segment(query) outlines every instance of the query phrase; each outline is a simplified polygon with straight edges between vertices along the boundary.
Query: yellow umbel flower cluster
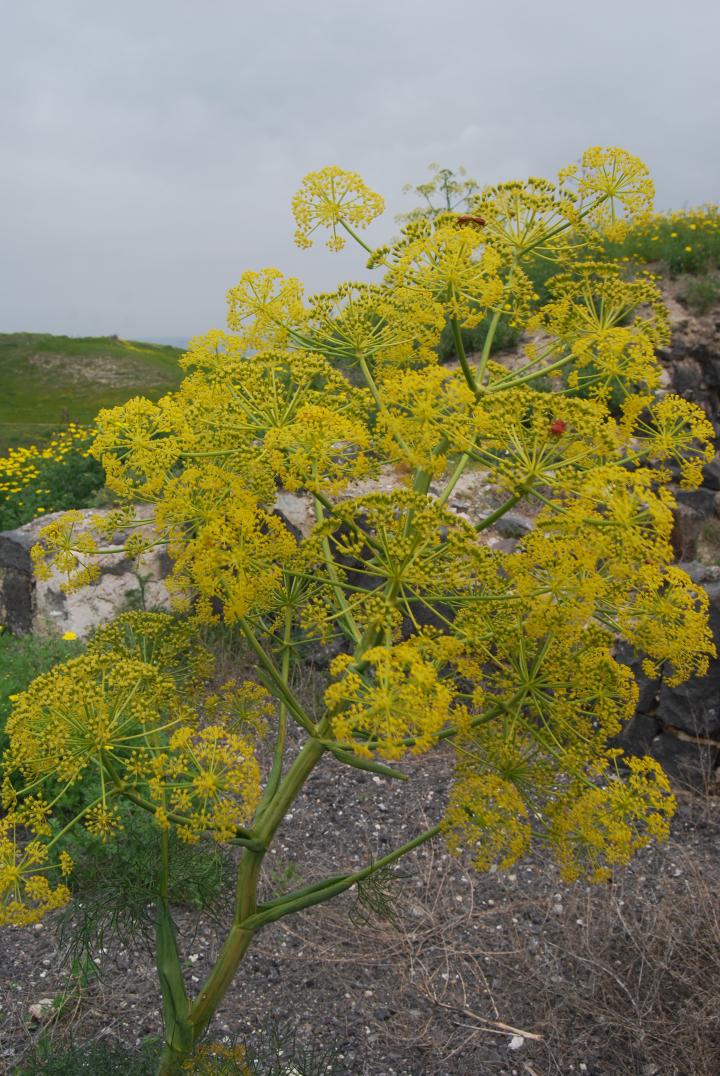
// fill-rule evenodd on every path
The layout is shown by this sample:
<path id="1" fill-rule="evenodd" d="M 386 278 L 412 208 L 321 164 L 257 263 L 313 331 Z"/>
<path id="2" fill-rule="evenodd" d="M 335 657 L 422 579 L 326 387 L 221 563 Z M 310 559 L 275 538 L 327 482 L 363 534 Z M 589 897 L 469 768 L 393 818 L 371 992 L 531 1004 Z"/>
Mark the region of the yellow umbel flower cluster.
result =
<path id="1" fill-rule="evenodd" d="M 260 774 L 252 743 L 243 737 L 218 725 L 211 725 L 198 730 L 185 726 L 173 733 L 168 744 L 168 750 L 155 754 L 146 771 L 150 799 L 158 805 L 155 814 L 158 823 L 164 827 L 170 826 L 170 818 L 184 819 L 178 828 L 181 837 L 190 842 L 197 841 L 201 832 L 210 832 L 218 840 L 230 840 L 238 828 L 251 820 L 260 797 Z M 135 775 L 139 774 L 140 759 L 135 761 Z"/>
<path id="2" fill-rule="evenodd" d="M 18 826 L 26 827 L 16 814 L 10 812 L 0 819 L 0 925 L 25 926 L 36 922 L 49 912 L 66 904 L 70 898 L 70 890 L 61 882 L 53 885 L 49 874 L 67 873 L 71 864 L 68 856 L 59 865 L 49 861 L 47 846 L 38 840 L 31 840 L 21 847 L 18 841 Z"/>
<path id="3" fill-rule="evenodd" d="M 260 797 L 260 771 L 255 755 L 255 739 L 270 711 L 267 697 L 258 684 L 228 685 L 206 697 L 206 683 L 214 664 L 189 627 L 165 613 L 127 613 L 97 634 L 85 653 L 38 677 L 15 701 L 6 727 L 10 745 L 3 759 L 2 801 L 7 812 L 0 825 L 0 922 L 19 924 L 33 921 L 69 899 L 66 885 L 51 885 L 52 872 L 70 873 L 73 863 L 57 842 L 76 823 L 101 840 L 113 839 L 123 827 L 120 804 L 130 802 L 151 813 L 162 828 L 175 827 L 182 838 L 194 842 L 204 833 L 220 841 L 230 840 L 252 816 Z M 87 792 L 89 801 L 58 836 L 51 824 L 54 808 L 73 785 Z"/>
<path id="4" fill-rule="evenodd" d="M 469 328 L 479 323 L 487 309 L 492 310 L 501 305 L 505 294 L 504 284 L 499 274 L 502 260 L 498 251 L 484 243 L 482 237 L 475 229 L 440 223 L 434 228 L 415 225 L 408 230 L 406 240 L 399 249 L 397 260 L 388 275 L 388 281 L 392 286 L 413 290 L 429 305 L 436 303 L 442 307 L 448 317 L 455 319 L 464 327 Z"/>
<path id="5" fill-rule="evenodd" d="M 494 774 L 470 776 L 457 782 L 452 789 L 448 806 L 443 819 L 443 829 L 449 850 L 457 856 L 467 851 L 474 867 L 482 872 L 493 866 L 503 869 L 510 867 L 528 850 L 531 838 L 531 830 L 527 818 L 527 808 L 514 784 Z"/>
<path id="6" fill-rule="evenodd" d="M 293 198 L 292 207 L 297 227 L 294 239 L 299 247 L 308 247 L 312 245 L 310 237 L 318 227 L 328 227 L 332 233 L 326 244 L 332 250 L 341 250 L 347 241 L 338 231 L 339 227 L 365 227 L 384 211 L 384 198 L 369 189 L 358 174 L 345 171 L 336 166 L 328 166 L 320 171 L 306 176 L 300 189 Z"/>
<path id="7" fill-rule="evenodd" d="M 307 177 L 293 203 L 301 246 L 322 226 L 335 250 L 351 235 L 368 253 L 379 278 L 306 298 L 300 282 L 274 269 L 245 272 L 228 296 L 228 327 L 194 339 L 184 359 L 184 383 L 155 404 L 139 399 L 100 413 L 94 450 L 123 506 L 104 525 L 105 538 L 127 529 L 126 552 L 143 553 L 132 515 L 139 501 L 153 506 L 155 531 L 174 562 L 170 589 L 187 618 L 182 629 L 137 618 L 101 632 L 84 658 L 39 680 L 18 702 L 11 723 L 10 768 L 6 794 L 14 811 L 48 775 L 76 783 L 90 766 L 107 775 L 107 792 L 87 810 L 86 825 L 101 836 L 113 831 L 116 796 L 125 795 L 189 839 L 204 831 L 224 839 L 251 823 L 267 838 L 275 804 L 293 801 L 282 780 L 286 722 L 296 721 L 319 759 L 325 751 L 344 764 L 376 769 L 447 740 L 457 746 L 457 772 L 444 829 L 452 851 L 467 852 L 478 866 L 507 865 L 526 849 L 531 829 L 553 845 L 567 873 L 584 869 L 597 876 L 663 830 L 672 805 L 654 763 L 617 763 L 606 745 L 633 713 L 637 690 L 631 673 L 612 656 L 618 638 L 626 639 L 673 684 L 703 671 L 712 652 L 705 593 L 674 565 L 670 538 L 674 498 L 666 486 L 671 463 L 690 489 L 713 452 L 713 428 L 697 406 L 661 392 L 657 349 L 668 341 L 668 324 L 655 279 L 607 258 L 608 240 L 646 219 L 653 187 L 643 164 L 622 150 L 592 148 L 556 182 L 536 178 L 473 191 L 472 213 L 411 220 L 397 240 L 375 251 L 354 233 L 377 217 L 383 202 L 357 175 L 332 167 Z M 258 664 L 258 679 L 277 701 L 277 748 L 262 797 L 253 744 L 258 728 L 275 728 L 275 713 L 257 684 L 217 690 L 202 701 L 209 666 L 192 638 L 200 623 L 221 621 L 245 640 Z M 72 515 L 45 528 L 35 557 L 41 568 L 47 555 L 82 584 L 91 581 L 102 544 Z M 310 705 L 294 691 L 293 667 L 321 643 L 335 649 L 328 682 Z M 535 525 L 510 554 L 490 547 L 486 532 L 517 504 L 533 516 Z M 471 467 L 482 474 L 482 503 L 463 517 L 450 508 L 457 484 Z M 527 335 L 519 357 L 492 356 L 499 319 L 507 314 Z M 300 534 L 279 511 L 292 492 L 316 513 L 311 533 Z M 548 302 L 539 309 L 528 272 L 539 257 L 552 269 Z M 442 367 L 437 358 L 441 332 L 454 341 L 457 362 Z M 463 330 L 483 326 L 478 354 L 465 353 Z M 598 822 L 597 845 L 590 840 L 594 813 Z"/>
<path id="8" fill-rule="evenodd" d="M 634 853 L 654 840 L 662 840 L 669 835 L 669 822 L 676 810 L 668 780 L 658 763 L 649 758 L 629 758 L 627 762 L 629 777 L 623 780 L 618 774 L 610 773 L 610 780 L 600 786 L 590 786 L 581 791 L 574 790 L 567 803 L 561 798 L 556 801 L 551 812 L 551 836 L 565 881 L 572 881 L 584 875 L 597 882 L 609 880 L 614 866 L 627 864 Z"/>
<path id="9" fill-rule="evenodd" d="M 228 309 L 227 323 L 229 328 L 238 332 L 246 348 L 270 348 L 287 346 L 291 331 L 301 329 L 307 319 L 307 313 L 302 301 L 302 285 L 294 278 L 286 278 L 278 269 L 268 268 L 258 272 L 248 270 L 242 275 L 238 284 L 229 290 L 227 295 Z"/>
<path id="10" fill-rule="evenodd" d="M 638 158 L 619 148 L 596 147 L 590 148 L 583 153 L 580 165 L 571 165 L 560 171 L 560 182 L 576 187 L 581 206 L 590 208 L 590 223 L 603 230 L 608 239 L 619 239 L 626 233 L 628 226 L 646 220 L 652 211 L 655 193 L 654 185 L 646 165 Z"/>
<path id="11" fill-rule="evenodd" d="M 506 260 L 517 261 L 530 254 L 555 258 L 568 244 L 568 226 L 577 226 L 580 221 L 575 199 L 566 191 L 558 188 L 550 181 L 532 176 L 524 183 L 513 181 L 486 188 L 471 203 L 470 214 L 482 221 L 482 231 Z"/>
<path id="12" fill-rule="evenodd" d="M 341 741 L 350 740 L 358 754 L 371 758 L 374 751 L 388 759 L 398 758 L 408 751 L 418 753 L 428 750 L 450 718 L 455 693 L 449 680 L 442 680 L 441 668 L 458 649 L 455 639 L 424 636 L 413 637 L 397 645 L 372 647 L 364 653 L 365 670 L 362 674 L 353 669 L 349 654 L 336 658 L 331 667 L 332 682 L 324 694 L 334 735 Z"/>
<path id="13" fill-rule="evenodd" d="M 573 266 L 572 274 L 560 273 L 549 282 L 552 299 L 543 310 L 539 322 L 553 344 L 547 354 L 572 354 L 574 362 L 566 377 L 570 388 L 587 390 L 591 395 L 607 399 L 613 391 L 625 395 L 641 385 L 654 390 L 659 384 L 660 371 L 654 349 L 669 342 L 668 320 L 656 282 L 646 274 L 631 281 L 625 278 L 617 265 L 593 262 L 583 262 Z"/>

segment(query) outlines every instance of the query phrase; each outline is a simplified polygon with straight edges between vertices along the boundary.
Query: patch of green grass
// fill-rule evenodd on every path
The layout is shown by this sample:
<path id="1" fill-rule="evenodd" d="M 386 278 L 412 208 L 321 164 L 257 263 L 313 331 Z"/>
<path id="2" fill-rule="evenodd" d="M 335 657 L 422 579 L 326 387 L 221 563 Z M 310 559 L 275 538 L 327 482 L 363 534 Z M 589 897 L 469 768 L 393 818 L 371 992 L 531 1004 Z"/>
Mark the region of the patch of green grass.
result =
<path id="1" fill-rule="evenodd" d="M 608 244 L 607 250 L 612 257 L 645 264 L 658 263 L 672 276 L 683 274 L 702 274 L 720 265 L 720 209 L 712 204 L 696 208 L 655 215 L 647 221 L 632 228 L 622 241 Z"/>
<path id="2" fill-rule="evenodd" d="M 56 435 L 45 448 L 35 445 L 9 449 L 5 456 L 0 456 L 0 531 L 13 529 L 43 514 L 71 509 L 91 507 L 96 504 L 96 493 L 104 486 L 105 476 L 102 465 L 89 454 L 93 431 L 74 426 Z"/>
<path id="3" fill-rule="evenodd" d="M 84 338 L 28 333 L 0 334 L 0 453 L 13 446 L 42 442 L 68 421 L 89 424 L 101 408 L 115 406 L 138 394 L 155 399 L 177 387 L 183 375 L 178 363 L 182 350 L 170 346 L 126 341 L 114 337 Z"/>

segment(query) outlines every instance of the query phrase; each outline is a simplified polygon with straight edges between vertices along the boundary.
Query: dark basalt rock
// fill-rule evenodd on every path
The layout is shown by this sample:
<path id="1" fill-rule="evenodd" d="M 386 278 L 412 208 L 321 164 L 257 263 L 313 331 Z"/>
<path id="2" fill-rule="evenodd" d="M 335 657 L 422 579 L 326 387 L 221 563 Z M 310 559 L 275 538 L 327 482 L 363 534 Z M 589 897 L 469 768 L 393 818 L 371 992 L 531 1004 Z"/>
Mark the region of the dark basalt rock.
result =
<path id="1" fill-rule="evenodd" d="M 701 790 L 706 789 L 712 782 L 718 762 L 720 751 L 718 747 L 683 739 L 669 732 L 664 732 L 654 738 L 647 753 L 655 758 L 678 784 Z"/>
<path id="2" fill-rule="evenodd" d="M 685 505 L 691 508 L 703 518 L 713 517 L 715 510 L 715 493 L 712 489 L 701 487 L 697 489 L 691 490 L 674 489 L 673 492 L 678 504 Z"/>
<path id="3" fill-rule="evenodd" d="M 720 490 L 720 453 L 717 453 L 713 460 L 704 466 L 703 471 L 703 487 L 716 491 Z"/>
<path id="4" fill-rule="evenodd" d="M 635 677 L 639 690 L 637 709 L 637 714 L 645 714 L 654 710 L 656 706 L 662 683 L 660 676 L 652 678 L 645 673 L 642 667 L 643 655 L 639 654 L 626 641 L 622 641 L 616 646 L 615 657 L 617 661 L 631 668 Z"/>
<path id="5" fill-rule="evenodd" d="M 699 512 L 686 504 L 678 503 L 674 511 L 674 518 L 671 539 L 674 552 L 679 560 L 693 560 L 697 553 L 697 545 L 703 520 Z"/>
<path id="6" fill-rule="evenodd" d="M 658 722 L 654 716 L 642 713 L 637 713 L 625 727 L 620 735 L 612 740 L 610 746 L 621 748 L 626 754 L 643 757 L 650 752 L 652 743 L 662 730 Z"/>

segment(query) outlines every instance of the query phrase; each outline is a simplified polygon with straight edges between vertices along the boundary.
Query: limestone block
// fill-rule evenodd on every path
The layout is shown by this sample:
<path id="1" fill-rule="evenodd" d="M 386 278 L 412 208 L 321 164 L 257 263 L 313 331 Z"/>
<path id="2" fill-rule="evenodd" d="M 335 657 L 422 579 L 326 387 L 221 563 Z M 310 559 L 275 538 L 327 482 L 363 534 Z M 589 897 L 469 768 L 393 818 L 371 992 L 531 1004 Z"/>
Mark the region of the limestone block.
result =
<path id="1" fill-rule="evenodd" d="M 151 550 L 140 561 L 130 560 L 122 554 L 110 554 L 97 558 L 101 573 L 97 583 L 68 593 L 63 592 L 64 575 L 54 570 L 48 580 L 38 579 L 34 573 L 30 553 L 41 527 L 64 513 L 58 513 L 42 517 L 12 531 L 0 533 L 0 622 L 13 634 L 43 633 L 60 634 L 70 631 L 82 638 L 123 611 L 138 604 L 140 593 L 140 576 L 143 580 L 145 608 L 169 608 L 169 597 L 164 581 L 170 573 L 171 563 L 163 547 Z M 92 509 L 85 513 L 89 524 L 92 517 L 106 513 Z"/>

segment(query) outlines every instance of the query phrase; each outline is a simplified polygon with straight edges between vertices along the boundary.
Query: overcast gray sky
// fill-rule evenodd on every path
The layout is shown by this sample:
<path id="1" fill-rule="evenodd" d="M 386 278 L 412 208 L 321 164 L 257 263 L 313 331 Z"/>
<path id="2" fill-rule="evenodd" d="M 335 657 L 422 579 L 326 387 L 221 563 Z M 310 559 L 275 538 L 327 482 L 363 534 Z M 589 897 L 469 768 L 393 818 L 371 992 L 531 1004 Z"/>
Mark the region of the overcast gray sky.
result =
<path id="1" fill-rule="evenodd" d="M 388 213 L 369 233 L 379 242 L 393 232 L 393 214 L 410 206 L 402 184 L 425 180 L 429 161 L 465 166 L 481 182 L 553 173 L 591 144 L 619 144 L 645 158 L 655 175 L 660 209 L 720 199 L 719 75 L 720 5 L 716 0 L 383 0 L 118 0 L 0 0 L 0 331 L 46 331 L 82 335 L 113 333 L 137 339 L 190 335 L 224 324 L 224 293 L 245 268 L 273 265 L 302 277 L 311 291 L 364 275 L 356 251 L 337 256 L 318 245 L 304 253 L 292 246 L 291 196 L 305 172 L 332 163 L 358 172 L 388 200 Z"/>

